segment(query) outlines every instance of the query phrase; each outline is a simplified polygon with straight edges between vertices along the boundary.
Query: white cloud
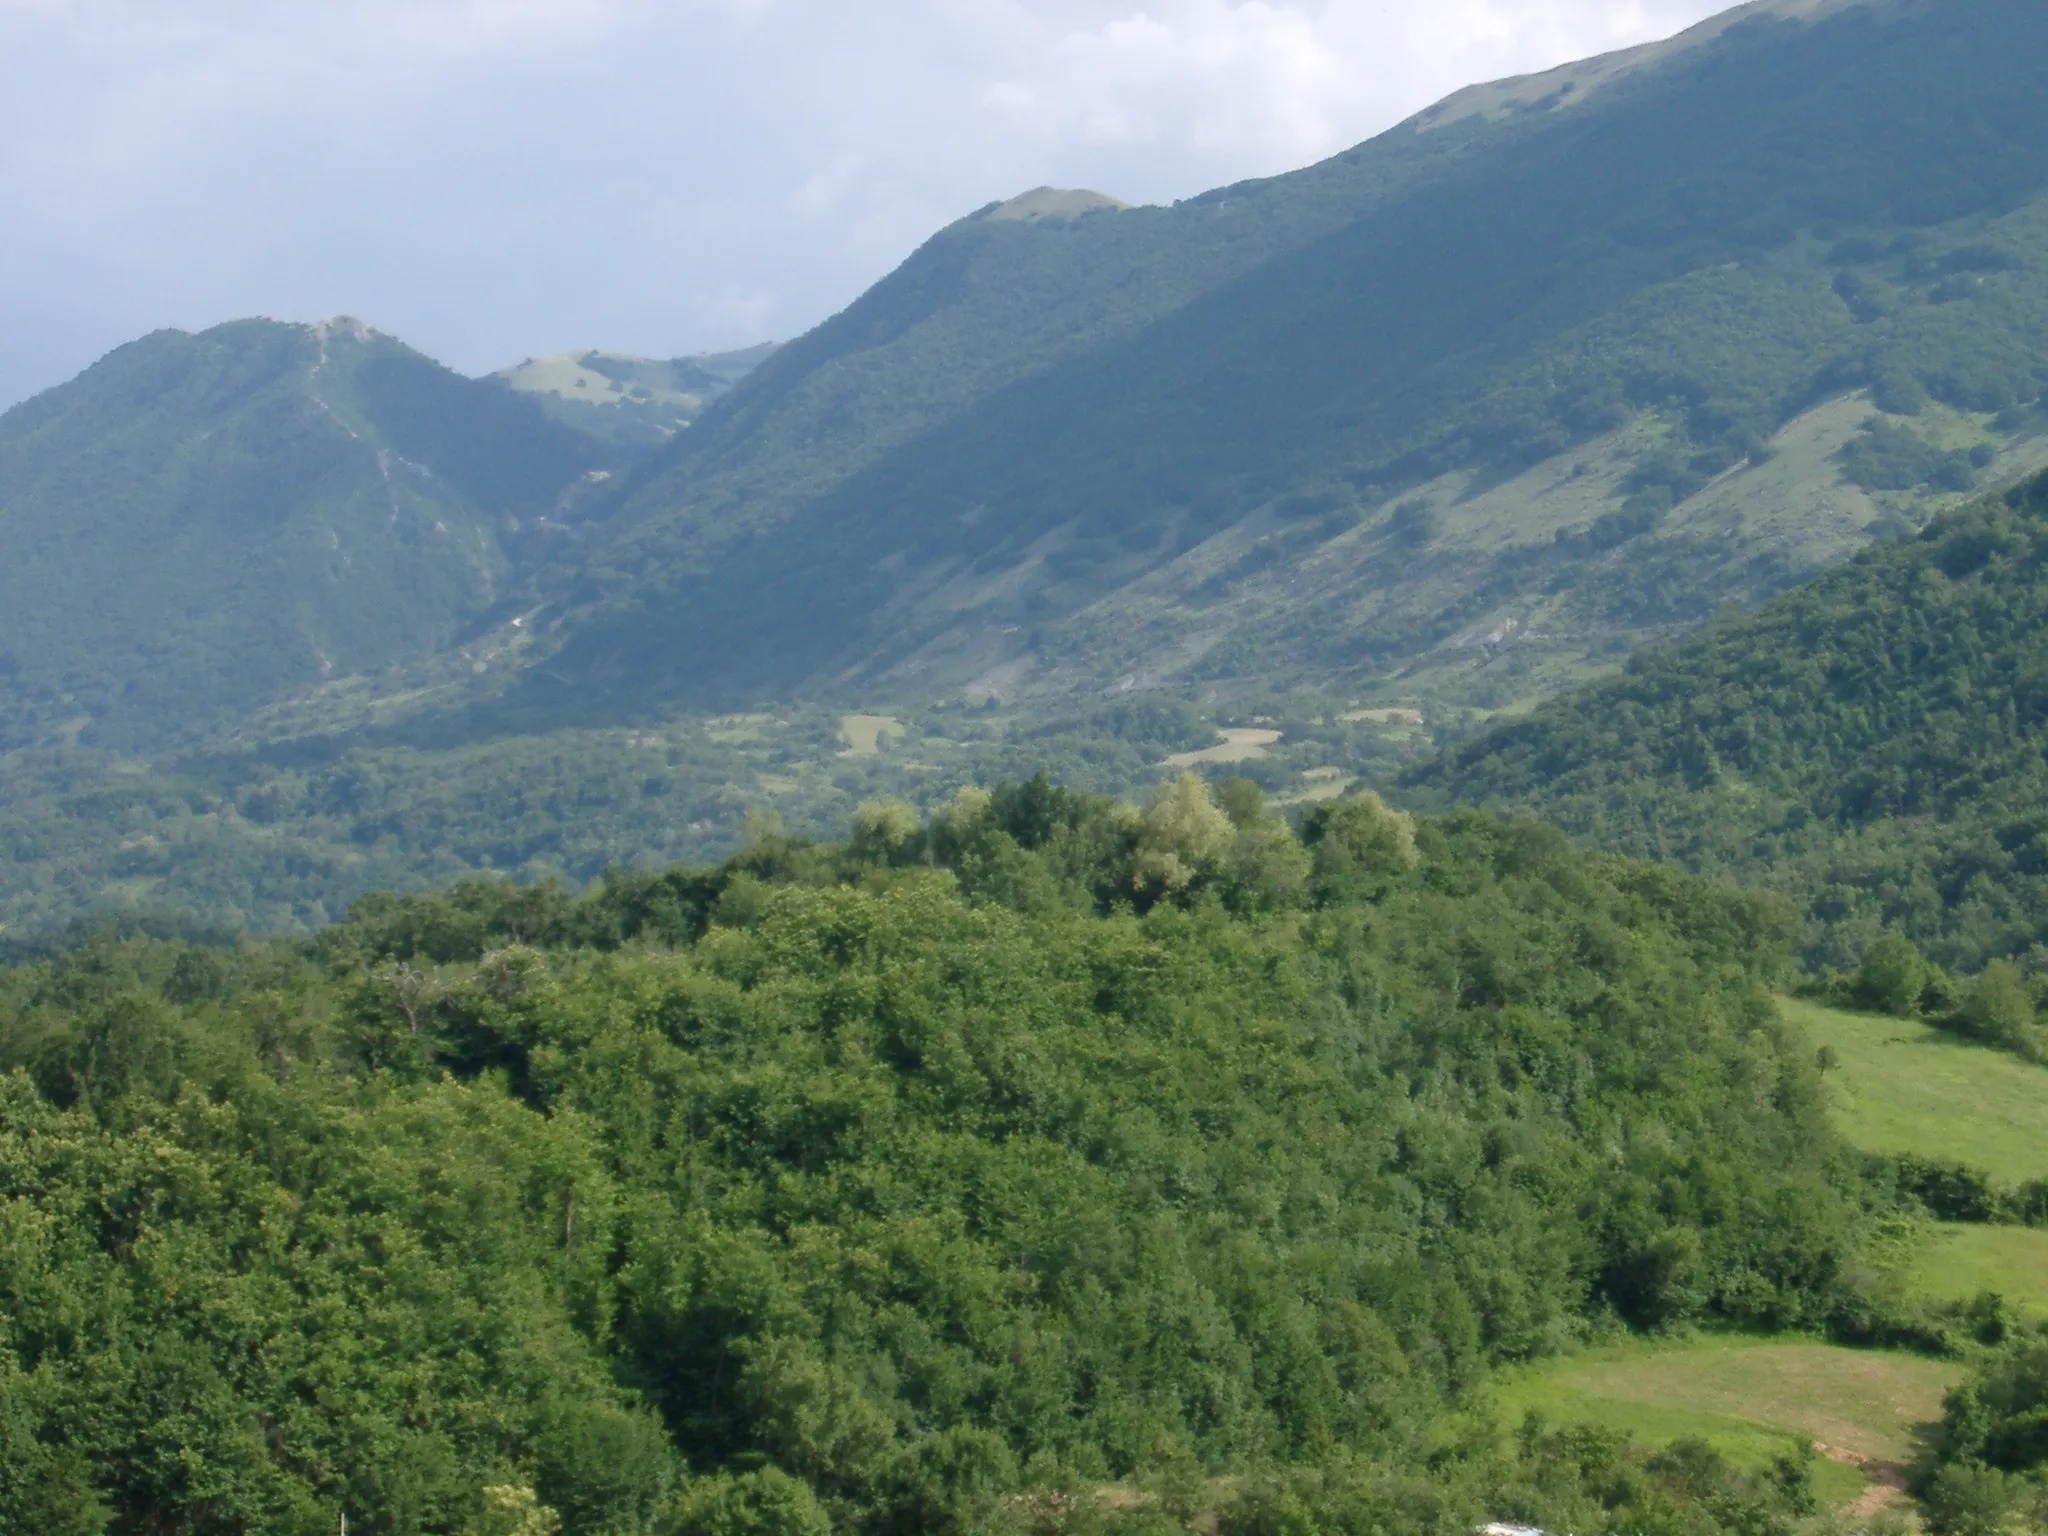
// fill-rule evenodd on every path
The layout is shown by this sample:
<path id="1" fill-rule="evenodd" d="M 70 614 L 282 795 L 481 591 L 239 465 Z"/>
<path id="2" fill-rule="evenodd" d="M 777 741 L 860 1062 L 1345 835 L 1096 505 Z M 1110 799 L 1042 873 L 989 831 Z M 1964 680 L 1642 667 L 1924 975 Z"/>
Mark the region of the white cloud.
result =
<path id="1" fill-rule="evenodd" d="M 673 352 L 793 333 L 846 301 L 937 226 L 987 201 L 1048 181 L 1156 201 L 1305 163 L 1372 134 L 1456 87 L 1667 34 L 1715 9 L 1714 0 L 858 0 L 0 0 L 0 205 L 9 208 L 9 240 L 0 247 L 0 402 L 64 375 L 105 346 L 160 323 L 196 325 L 239 314 L 361 312 L 461 366 L 480 368 L 541 351 L 589 344 Z"/>
<path id="2" fill-rule="evenodd" d="M 1346 146 L 1465 84 L 1533 70 L 1666 34 L 1707 14 L 1714 6 L 1677 0 L 1654 4 L 1585 0 L 1452 0 L 1402 5 L 1346 0 L 1291 5 L 1262 0 L 1154 0 L 1140 7 L 1086 7 L 1106 14 L 1061 29 L 1025 58 L 1035 74 L 995 82 L 983 99 L 1042 136 L 1122 144 L 1170 144 L 1233 159 L 1277 158 L 1286 164 Z"/>

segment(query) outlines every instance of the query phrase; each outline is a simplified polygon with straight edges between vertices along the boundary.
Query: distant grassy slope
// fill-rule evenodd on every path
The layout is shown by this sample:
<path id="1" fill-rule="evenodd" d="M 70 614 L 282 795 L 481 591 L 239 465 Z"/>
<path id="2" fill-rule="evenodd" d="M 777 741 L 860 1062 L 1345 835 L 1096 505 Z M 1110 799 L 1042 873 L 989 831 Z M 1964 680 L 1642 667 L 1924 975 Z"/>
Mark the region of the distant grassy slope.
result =
<path id="1" fill-rule="evenodd" d="M 461 377 L 353 321 L 310 326 L 247 320 L 194 335 L 165 330 L 119 349 L 80 377 L 0 415 L 0 750 L 61 730 L 111 747 L 149 746 L 249 712 L 336 674 L 371 672 L 439 652 L 503 591 L 516 535 L 554 508 L 563 490 L 604 458 L 603 449 L 500 388 Z"/>
<path id="2" fill-rule="evenodd" d="M 1793 999 L 1781 1005 L 1818 1045 L 1832 1049 L 1840 1064 L 1828 1078 L 1836 1098 L 1838 1128 L 1851 1144 L 1868 1151 L 1958 1159 L 2011 1184 L 2048 1177 L 2048 1070 L 2022 1061 L 2007 1053 L 1966 1042 L 1916 1021 L 1842 1012 Z"/>
<path id="3" fill-rule="evenodd" d="M 1748 616 L 1728 617 L 1697 637 L 1633 656 L 1622 675 L 1563 696 L 1413 771 L 1405 782 L 1413 793 L 1526 810 L 1603 845 L 1779 887 L 1813 916 L 1817 957 L 1850 966 L 1883 925 L 1897 925 L 1944 962 L 1971 971 L 1990 955 L 2023 953 L 2048 939 L 2048 688 L 2041 660 L 2048 633 L 2048 477 L 2020 489 L 1942 518 L 1917 538 L 1886 545 Z"/>
<path id="4" fill-rule="evenodd" d="M 551 417 L 577 430 L 613 442 L 643 447 L 658 446 L 689 425 L 716 399 L 776 350 L 771 343 L 733 352 L 660 360 L 597 350 L 532 358 L 492 375 L 493 380 L 537 400 Z"/>
<path id="5" fill-rule="evenodd" d="M 1330 674 L 1385 679 L 1421 665 L 1487 688 L 1494 669 L 1542 692 L 1630 638 L 1700 621 L 1722 601 L 1767 594 L 1859 544 L 1873 523 L 1911 521 L 2000 454 L 2027 463 L 2048 350 L 2048 105 L 2029 62 L 2048 44 L 2048 12 L 2025 6 L 1761 6 L 1716 32 L 1613 69 L 1595 89 L 1527 81 L 1519 109 L 1411 123 L 1317 168 L 1178 204 L 1026 224 L 977 216 L 946 230 L 842 315 L 781 351 L 648 471 L 566 605 L 568 645 L 521 703 L 538 717 L 829 688 L 851 678 L 933 690 L 1001 677 L 1008 691 L 1113 687 L 1122 676 L 1215 683 Z M 1813 408 L 1870 389 L 1894 434 L 1844 460 L 1870 406 L 1799 441 L 1802 512 L 1786 519 L 1762 449 Z M 1538 476 L 1476 520 L 1466 509 L 1525 476 Z"/>

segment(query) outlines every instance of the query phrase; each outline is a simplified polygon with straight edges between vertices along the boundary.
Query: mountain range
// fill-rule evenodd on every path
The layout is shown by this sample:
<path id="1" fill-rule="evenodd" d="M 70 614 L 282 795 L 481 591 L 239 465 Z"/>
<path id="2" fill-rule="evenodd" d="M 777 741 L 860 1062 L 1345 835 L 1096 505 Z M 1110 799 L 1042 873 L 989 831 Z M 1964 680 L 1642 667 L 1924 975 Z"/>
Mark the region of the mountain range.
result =
<path id="1" fill-rule="evenodd" d="M 1116 790 L 1230 728 L 1216 758 L 1286 797 L 1330 793 L 1608 670 L 1632 651 L 1774 594 L 2048 463 L 2048 106 L 2035 77 L 2048 19 L 2037 7 L 1891 0 L 1762 0 L 1661 44 L 1467 91 L 1320 165 L 1156 208 L 1043 187 L 943 229 L 842 314 L 780 348 L 661 362 L 596 351 L 526 361 L 487 380 L 464 379 L 358 322 L 248 323 L 148 337 L 0 418 L 0 523 L 18 557 L 0 577 L 0 797 L 34 912 L 184 899 L 191 848 L 234 872 L 199 909 L 293 923 L 363 887 L 488 865 L 586 879 L 606 863 L 714 851 L 747 803 L 824 826 L 879 788 L 924 800 L 975 776 L 1053 763 Z M 512 841 L 423 833 L 411 807 L 468 795 L 433 825 L 530 828 Z M 610 791 L 625 738 L 662 744 L 663 770 Z M 544 760 L 552 788 L 538 800 L 515 787 Z M 842 714 L 886 722 L 880 735 L 835 726 Z"/>
<path id="2" fill-rule="evenodd" d="M 1321 166 L 1156 209 L 1096 209 L 1024 223 L 997 206 L 943 231 L 845 313 L 788 347 L 626 485 L 604 550 L 556 592 L 564 645 L 521 695 L 540 711 L 729 705 L 798 690 L 1077 692 L 1138 682 L 1215 686 L 1339 677 L 1360 685 L 1448 671 L 1467 687 L 1485 635 L 1543 634 L 1482 690 L 1497 705 L 1624 645 L 1786 585 L 1925 512 L 1928 493 L 2042 462 L 2035 417 L 2047 329 L 2048 113 L 2026 61 L 2048 40 L 2048 17 L 2028 6 L 1751 5 L 1664 46 L 1458 97 Z"/>
<path id="3" fill-rule="evenodd" d="M 2048 1519 L 2048 99 L 2048 9 L 1995 0 L 1764 0 L 1659 45 L 1463 93 L 1324 165 L 1160 208 L 1042 187 L 951 224 L 844 313 L 785 345 L 667 361 L 589 349 L 468 379 L 354 319 L 156 332 L 0 418 L 0 1532 L 457 1532 L 470 1536 L 1249 1536 L 1285 1532 L 1996 1536 Z"/>

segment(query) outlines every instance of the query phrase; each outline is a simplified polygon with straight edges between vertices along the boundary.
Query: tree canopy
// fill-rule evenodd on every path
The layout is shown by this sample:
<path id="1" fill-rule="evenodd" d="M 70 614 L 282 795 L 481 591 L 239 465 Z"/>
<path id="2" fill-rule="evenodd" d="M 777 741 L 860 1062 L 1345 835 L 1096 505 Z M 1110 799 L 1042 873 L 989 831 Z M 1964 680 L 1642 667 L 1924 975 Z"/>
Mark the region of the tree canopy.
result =
<path id="1" fill-rule="evenodd" d="M 1190 779 L 1143 812 L 1037 781 L 966 795 L 925 824 L 877 806 L 845 844 L 806 845 L 762 820 L 726 866 L 617 878 L 585 897 L 479 880 L 433 897 L 371 899 L 317 937 L 214 948 L 108 935 L 0 978 L 0 1526 L 42 1530 L 328 1531 L 345 1508 L 352 1531 L 917 1531 L 1155 1521 L 1182 1489 L 1230 1473 L 1229 1530 L 1269 1530 L 1294 1507 L 1396 1530 L 1445 1530 L 1505 1501 L 1599 1530 L 1661 1507 L 1784 1509 L 1783 1488 L 1651 1465 L 1620 1441 L 1433 1453 L 1431 1432 L 1499 1363 L 1539 1356 L 1597 1329 L 1713 1321 L 1870 1335 L 1888 1325 L 1853 1276 L 1866 1194 L 1825 1124 L 1813 1055 L 1767 993 L 1790 933 L 1774 905 L 1476 813 L 1416 822 L 1366 800 L 1328 808 L 1303 846 L 1244 787 L 1214 802 Z M 1120 1513 L 1092 1491 L 1111 1480 L 1167 1490 Z"/>

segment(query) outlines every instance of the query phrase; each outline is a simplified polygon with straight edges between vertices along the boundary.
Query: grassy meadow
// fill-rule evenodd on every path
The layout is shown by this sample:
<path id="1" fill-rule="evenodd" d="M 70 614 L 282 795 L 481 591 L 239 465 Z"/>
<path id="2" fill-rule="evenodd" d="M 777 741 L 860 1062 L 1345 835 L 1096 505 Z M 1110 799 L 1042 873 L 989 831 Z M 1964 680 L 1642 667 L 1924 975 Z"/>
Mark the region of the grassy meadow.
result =
<path id="1" fill-rule="evenodd" d="M 1829 1073 L 1840 1131 L 1852 1145 L 1874 1153 L 1908 1153 L 1958 1159 L 2010 1183 L 2048 1177 L 2048 1071 L 2000 1051 L 1970 1043 L 1916 1021 L 1844 1012 L 1801 1001 L 1784 1000 L 1785 1014 L 1805 1029 L 1817 1047 L 1832 1049 L 1839 1064 Z"/>
<path id="2" fill-rule="evenodd" d="M 1817 1443 L 1829 1459 L 1816 1468 L 1816 1491 L 1830 1507 L 1851 1505 L 1875 1488 L 1864 1462 L 1883 1468 L 1913 1460 L 1926 1428 L 1939 1418 L 1943 1393 L 1965 1376 L 1964 1364 L 1893 1352 L 1848 1349 L 1815 1342 L 1716 1337 L 1682 1343 L 1618 1344 L 1547 1363 L 1501 1381 L 1493 1397 L 1502 1426 L 1512 1428 L 1531 1409 L 1558 1423 L 1589 1423 L 1628 1431 L 1647 1444 L 1702 1437 L 1740 1467 L 1761 1467 L 1795 1441 Z M 1871 1152 L 1957 1158 L 2009 1182 L 2048 1177 L 2048 1071 L 1916 1022 L 1847 1012 L 1785 999 L 1785 1013 L 1837 1059 L 1829 1074 L 1838 1128 L 1851 1144 Z M 1934 1301 L 1963 1302 L 1992 1291 L 2020 1314 L 2048 1315 L 2048 1231 L 2020 1227 L 1933 1223 L 1902 1266 L 1907 1293 Z"/>
<path id="3" fill-rule="evenodd" d="M 842 755 L 871 757 L 880 754 L 883 739 L 904 735 L 904 726 L 893 717 L 867 714 L 849 714 L 842 717 L 840 726 L 841 738 L 845 745 Z"/>
<path id="4" fill-rule="evenodd" d="M 1941 1301 L 1966 1301 L 1988 1292 L 2000 1296 L 2015 1312 L 2035 1318 L 2048 1317 L 2048 1230 L 2011 1226 L 1938 1224 L 1931 1239 L 1917 1251 L 1905 1276 L 1909 1293 Z"/>
<path id="5" fill-rule="evenodd" d="M 1559 1423 L 1590 1423 L 1628 1431 L 1644 1442 L 1664 1443 L 1690 1436 L 1706 1439 L 1739 1467 L 1762 1468 L 1794 1442 L 1820 1444 L 1827 1459 L 1815 1467 L 1816 1491 L 1826 1506 L 1849 1504 L 1872 1483 L 1854 1459 L 1894 1464 L 1913 1458 L 1925 1427 L 1939 1419 L 1942 1395 L 1965 1375 L 1962 1364 L 1895 1352 L 1851 1349 L 1814 1342 L 1712 1337 L 1684 1343 L 1615 1345 L 1555 1361 L 1503 1380 L 1494 1393 L 1502 1425 L 1512 1428 L 1531 1410 Z"/>

